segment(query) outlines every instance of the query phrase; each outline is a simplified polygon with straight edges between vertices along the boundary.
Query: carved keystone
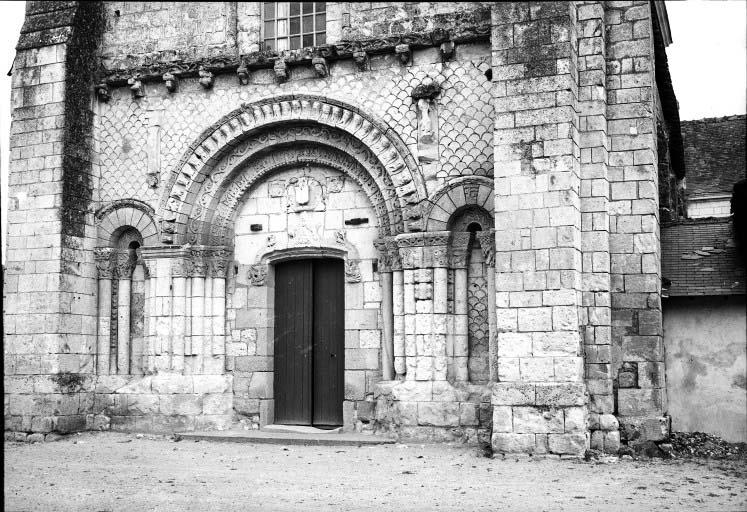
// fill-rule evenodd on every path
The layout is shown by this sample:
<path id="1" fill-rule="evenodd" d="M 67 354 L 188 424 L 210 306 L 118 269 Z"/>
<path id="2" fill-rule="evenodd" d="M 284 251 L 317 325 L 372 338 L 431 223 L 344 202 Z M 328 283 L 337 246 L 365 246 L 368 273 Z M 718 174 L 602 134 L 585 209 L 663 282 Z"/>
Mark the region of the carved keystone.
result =
<path id="1" fill-rule="evenodd" d="M 395 52 L 398 56 L 403 65 L 407 65 L 409 63 L 411 56 L 411 50 L 409 44 L 400 44 L 395 46 Z"/>
<path id="2" fill-rule="evenodd" d="M 203 88 L 208 89 L 212 88 L 214 81 L 214 77 L 213 73 L 201 67 L 199 70 L 199 77 L 200 75 L 199 82 Z"/>
<path id="3" fill-rule="evenodd" d="M 128 83 L 132 92 L 134 98 L 139 98 L 144 96 L 145 94 L 142 83 L 139 76 L 134 76 L 128 79 Z"/>
<path id="4" fill-rule="evenodd" d="M 249 82 L 249 71 L 245 63 L 242 61 L 240 65 L 237 69 L 237 75 L 239 79 L 241 85 L 247 85 Z"/>
<path id="5" fill-rule="evenodd" d="M 165 83 L 166 89 L 171 93 L 175 92 L 177 88 L 177 79 L 175 75 L 170 72 L 166 72 L 162 77 Z"/>
<path id="6" fill-rule="evenodd" d="M 288 77 L 288 68 L 286 63 L 284 59 L 281 58 L 276 60 L 273 67 L 276 77 L 277 81 L 280 83 L 287 81 Z"/>
<path id="7" fill-rule="evenodd" d="M 322 57 L 314 57 L 312 60 L 312 64 L 316 72 L 319 77 L 324 77 L 328 76 L 328 68 L 326 59 Z"/>

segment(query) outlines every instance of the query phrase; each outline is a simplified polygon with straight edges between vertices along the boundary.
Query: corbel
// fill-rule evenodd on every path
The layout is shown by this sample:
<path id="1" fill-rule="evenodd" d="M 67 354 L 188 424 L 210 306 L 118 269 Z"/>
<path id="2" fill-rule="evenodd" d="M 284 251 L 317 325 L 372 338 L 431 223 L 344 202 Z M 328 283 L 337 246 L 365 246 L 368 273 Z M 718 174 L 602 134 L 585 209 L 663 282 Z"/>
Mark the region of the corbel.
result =
<path id="1" fill-rule="evenodd" d="M 368 56 L 365 51 L 358 47 L 358 48 L 354 49 L 352 53 L 353 58 L 355 63 L 359 70 L 364 71 L 366 70 L 368 60 Z"/>
<path id="2" fill-rule="evenodd" d="M 328 76 L 328 67 L 326 59 L 323 57 L 318 56 L 312 58 L 312 64 L 316 72 L 319 77 L 324 77 Z"/>
<path id="3" fill-rule="evenodd" d="M 109 86 L 106 82 L 102 82 L 95 85 L 95 91 L 97 96 L 99 100 L 104 102 L 108 102 L 111 98 Z"/>
<path id="4" fill-rule="evenodd" d="M 411 56 L 411 47 L 407 44 L 399 44 L 395 46 L 395 52 L 399 58 L 403 65 L 407 65 L 409 63 Z"/>
<path id="5" fill-rule="evenodd" d="M 453 41 L 446 41 L 441 44 L 439 49 L 441 54 L 442 62 L 445 62 L 449 60 L 453 57 L 455 49 L 455 45 Z"/>
<path id="6" fill-rule="evenodd" d="M 128 78 L 128 84 L 134 98 L 140 98 L 145 96 L 143 85 L 139 75 Z"/>
<path id="7" fill-rule="evenodd" d="M 247 85 L 249 82 L 249 71 L 243 59 L 237 69 L 237 75 L 239 79 L 241 85 Z"/>
<path id="8" fill-rule="evenodd" d="M 175 92 L 177 89 L 178 78 L 171 72 L 166 72 L 162 77 L 165 83 L 166 89 L 171 93 Z"/>
<path id="9" fill-rule="evenodd" d="M 278 58 L 275 62 L 273 67 L 277 81 L 280 83 L 282 83 L 288 80 L 288 68 L 284 58 Z"/>
<path id="10" fill-rule="evenodd" d="M 213 85 L 214 81 L 214 74 L 202 67 L 200 67 L 198 73 L 199 71 L 199 82 L 201 86 L 205 89 L 211 89 Z"/>

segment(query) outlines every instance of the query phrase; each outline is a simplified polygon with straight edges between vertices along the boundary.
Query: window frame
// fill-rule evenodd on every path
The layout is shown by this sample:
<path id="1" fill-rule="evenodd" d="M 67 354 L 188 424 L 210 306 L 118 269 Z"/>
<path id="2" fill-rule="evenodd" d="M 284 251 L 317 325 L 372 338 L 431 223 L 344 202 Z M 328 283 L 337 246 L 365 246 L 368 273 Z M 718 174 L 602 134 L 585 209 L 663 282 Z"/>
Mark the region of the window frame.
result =
<path id="1" fill-rule="evenodd" d="M 303 49 L 326 44 L 328 28 L 328 2 L 260 2 L 260 50 L 280 52 Z M 311 23 L 310 31 L 304 30 L 304 23 L 308 17 Z M 280 24 L 284 23 L 284 35 L 278 35 Z M 293 21 L 297 22 L 298 32 L 292 32 Z M 293 13 L 291 8 L 295 3 L 297 7 L 297 13 Z M 293 47 L 293 39 L 297 39 L 298 47 Z M 319 27 L 320 17 L 323 17 L 323 27 Z M 311 5 L 310 11 L 306 10 L 309 4 Z M 310 44 L 305 44 L 310 36 Z M 285 43 L 279 44 L 282 40 Z M 281 4 L 285 8 L 280 8 Z M 268 35 L 269 30 L 272 34 Z"/>

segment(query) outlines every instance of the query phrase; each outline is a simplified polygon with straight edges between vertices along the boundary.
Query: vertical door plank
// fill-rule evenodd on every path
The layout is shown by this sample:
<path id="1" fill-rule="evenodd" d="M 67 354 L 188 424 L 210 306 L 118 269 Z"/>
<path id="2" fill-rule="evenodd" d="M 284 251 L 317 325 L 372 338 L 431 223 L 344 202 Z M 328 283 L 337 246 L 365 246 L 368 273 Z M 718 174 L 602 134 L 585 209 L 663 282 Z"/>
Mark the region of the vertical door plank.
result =
<path id="1" fill-rule="evenodd" d="M 314 260 L 313 305 L 314 318 L 313 337 L 314 356 L 313 361 L 314 384 L 313 403 L 313 424 L 317 426 L 340 426 L 343 420 L 342 405 L 344 398 L 344 299 L 343 264 L 341 260 L 323 259 Z"/>

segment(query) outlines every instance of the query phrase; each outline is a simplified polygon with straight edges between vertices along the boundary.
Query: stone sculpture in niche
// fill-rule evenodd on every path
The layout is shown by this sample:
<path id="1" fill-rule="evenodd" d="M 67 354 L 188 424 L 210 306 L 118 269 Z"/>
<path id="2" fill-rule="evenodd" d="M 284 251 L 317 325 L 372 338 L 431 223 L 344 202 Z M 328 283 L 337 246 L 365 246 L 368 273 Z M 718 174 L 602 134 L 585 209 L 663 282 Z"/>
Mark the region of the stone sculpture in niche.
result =
<path id="1" fill-rule="evenodd" d="M 435 99 L 440 92 L 440 85 L 431 78 L 426 78 L 422 83 L 414 88 L 411 96 L 416 103 L 418 127 L 417 136 L 419 161 L 423 163 L 430 163 L 438 160 L 438 117 Z"/>
<path id="2" fill-rule="evenodd" d="M 346 282 L 353 283 L 361 282 L 362 278 L 359 265 L 359 260 L 346 260 L 344 265 L 345 270 Z"/>
<path id="3" fill-rule="evenodd" d="M 290 212 L 313 211 L 326 211 L 326 192 L 325 188 L 319 181 L 312 177 L 307 175 L 303 175 L 298 177 L 294 177 L 289 180 L 286 189 L 287 211 Z"/>

